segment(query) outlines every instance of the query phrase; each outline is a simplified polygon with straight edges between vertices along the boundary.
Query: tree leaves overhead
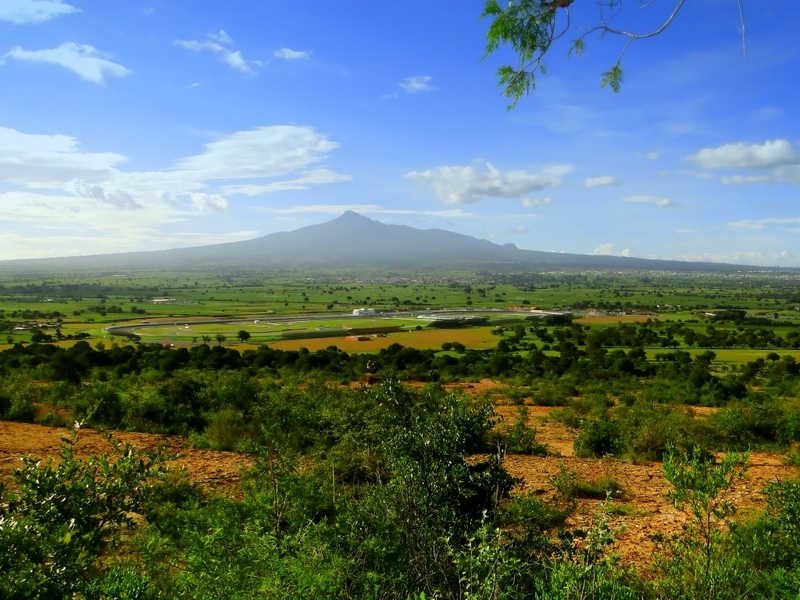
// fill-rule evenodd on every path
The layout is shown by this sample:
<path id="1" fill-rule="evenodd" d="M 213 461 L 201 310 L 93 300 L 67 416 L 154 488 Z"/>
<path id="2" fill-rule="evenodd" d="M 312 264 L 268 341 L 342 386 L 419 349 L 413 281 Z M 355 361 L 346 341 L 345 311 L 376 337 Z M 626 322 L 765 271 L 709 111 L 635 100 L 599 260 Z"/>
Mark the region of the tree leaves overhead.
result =
<path id="1" fill-rule="evenodd" d="M 496 0 L 488 0 L 481 17 L 492 17 L 493 21 L 487 34 L 487 44 L 484 58 L 498 49 L 501 44 L 509 44 L 518 56 L 518 64 L 516 68 L 509 65 L 501 66 L 497 72 L 504 95 L 511 99 L 512 103 L 508 108 L 513 108 L 521 97 L 535 89 L 537 71 L 546 74 L 546 67 L 542 61 L 555 38 L 556 11 L 551 3 L 540 0 L 524 0 L 509 3 L 506 8 L 502 8 Z"/>
<path id="2" fill-rule="evenodd" d="M 512 102 L 507 109 L 513 108 L 520 99 L 536 89 L 536 74 L 546 75 L 547 69 L 544 58 L 556 41 L 573 29 L 570 19 L 570 7 L 574 0 L 510 0 L 504 8 L 497 0 L 487 0 L 481 18 L 492 17 L 492 22 L 486 35 L 487 43 L 484 58 L 495 52 L 503 45 L 509 45 L 517 56 L 516 65 L 503 65 L 497 71 L 498 85 Z M 602 38 L 605 34 L 613 34 L 627 39 L 614 65 L 601 75 L 601 87 L 608 87 L 615 93 L 620 91 L 623 80 L 621 60 L 630 44 L 635 41 L 659 35 L 672 23 L 686 1 L 676 0 L 671 13 L 659 27 L 649 32 L 639 33 L 615 28 L 610 22 L 622 9 L 621 0 L 601 0 L 598 4 L 599 11 L 598 20 L 594 25 L 578 28 L 581 34 L 571 41 L 567 55 L 582 55 L 586 47 L 585 38 L 593 33 Z M 647 8 L 657 0 L 640 1 L 640 8 Z"/>

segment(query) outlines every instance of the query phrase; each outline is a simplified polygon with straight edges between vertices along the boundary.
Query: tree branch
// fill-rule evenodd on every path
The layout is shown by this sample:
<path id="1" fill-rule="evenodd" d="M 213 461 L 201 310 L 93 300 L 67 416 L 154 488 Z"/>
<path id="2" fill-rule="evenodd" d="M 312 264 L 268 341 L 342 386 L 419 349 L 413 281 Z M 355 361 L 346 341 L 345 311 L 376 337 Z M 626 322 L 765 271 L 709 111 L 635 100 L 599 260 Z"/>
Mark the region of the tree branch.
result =
<path id="1" fill-rule="evenodd" d="M 594 29 L 602 29 L 604 33 L 610 33 L 623 36 L 628 37 L 634 40 L 646 39 L 658 35 L 664 31 L 674 20 L 686 1 L 687 0 L 679 0 L 679 1 L 672 13 L 662 25 L 657 29 L 651 32 L 644 34 L 638 34 L 622 30 L 618 30 L 608 26 L 601 14 L 601 19 L 602 25 Z"/>

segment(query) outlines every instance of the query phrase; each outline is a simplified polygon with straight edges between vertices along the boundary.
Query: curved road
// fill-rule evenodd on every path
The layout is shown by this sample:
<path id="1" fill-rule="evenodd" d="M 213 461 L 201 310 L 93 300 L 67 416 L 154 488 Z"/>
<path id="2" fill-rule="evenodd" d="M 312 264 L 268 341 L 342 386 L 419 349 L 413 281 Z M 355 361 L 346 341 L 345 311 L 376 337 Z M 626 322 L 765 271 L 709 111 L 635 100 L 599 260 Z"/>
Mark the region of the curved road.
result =
<path id="1" fill-rule="evenodd" d="M 278 316 L 270 314 L 260 316 L 256 315 L 246 318 L 234 318 L 178 319 L 174 321 L 162 320 L 155 322 L 141 322 L 116 325 L 105 328 L 106 332 L 112 335 L 120 335 L 125 336 L 135 334 L 135 330 L 160 327 L 167 325 L 192 324 L 246 324 L 251 323 L 255 320 L 268 320 L 272 322 L 287 322 L 300 320 L 317 321 L 348 319 L 371 319 L 377 317 L 415 317 L 423 315 L 444 315 L 462 316 L 466 314 L 477 316 L 484 313 L 497 314 L 555 315 L 570 314 L 572 312 L 564 312 L 533 310 L 525 311 L 521 310 L 503 309 L 470 310 L 465 309 L 431 309 L 433 310 L 378 312 L 361 315 L 338 313 L 287 315 Z"/>

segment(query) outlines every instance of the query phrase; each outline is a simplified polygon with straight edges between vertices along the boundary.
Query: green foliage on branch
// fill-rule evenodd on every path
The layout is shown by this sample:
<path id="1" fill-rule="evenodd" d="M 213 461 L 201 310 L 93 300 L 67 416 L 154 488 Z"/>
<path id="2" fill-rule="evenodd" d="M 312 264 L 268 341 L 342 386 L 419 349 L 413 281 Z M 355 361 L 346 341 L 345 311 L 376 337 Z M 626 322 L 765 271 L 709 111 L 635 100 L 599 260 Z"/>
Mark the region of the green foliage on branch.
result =
<path id="1" fill-rule="evenodd" d="M 69 438 L 64 438 L 58 460 L 51 458 L 43 462 L 33 457 L 23 458 L 23 466 L 14 472 L 13 490 L 0 490 L 0 573 L 0 597 L 12 599 L 33 598 L 49 599 L 87 597 L 102 584 L 104 575 L 100 562 L 101 554 L 119 543 L 122 532 L 134 525 L 133 515 L 141 512 L 146 498 L 147 484 L 158 475 L 158 464 L 164 457 L 112 441 L 112 454 L 82 460 L 75 458 L 74 449 L 78 436 L 77 427 Z"/>

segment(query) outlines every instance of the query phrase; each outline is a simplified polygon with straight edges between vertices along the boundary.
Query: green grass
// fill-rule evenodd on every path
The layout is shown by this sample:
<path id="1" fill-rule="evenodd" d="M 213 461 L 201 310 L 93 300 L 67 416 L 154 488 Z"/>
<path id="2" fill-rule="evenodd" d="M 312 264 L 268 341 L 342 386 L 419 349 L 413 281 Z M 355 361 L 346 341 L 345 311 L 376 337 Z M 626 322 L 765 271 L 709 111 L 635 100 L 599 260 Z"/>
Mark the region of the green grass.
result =
<path id="1" fill-rule="evenodd" d="M 701 334 L 708 325 L 702 315 L 724 306 L 746 308 L 751 314 L 778 315 L 785 322 L 772 328 L 778 336 L 797 329 L 789 325 L 800 323 L 798 276 L 793 274 L 706 274 L 534 272 L 526 273 L 440 271 L 423 274 L 399 270 L 394 273 L 368 269 L 357 271 L 304 271 L 266 272 L 252 271 L 142 272 L 102 273 L 0 274 L 0 318 L 19 323 L 23 311 L 61 312 L 63 334 L 87 331 L 100 339 L 112 336 L 103 330 L 112 324 L 146 320 L 153 322 L 164 320 L 179 324 L 138 331 L 146 339 L 171 339 L 190 344 L 195 337 L 225 335 L 231 343 L 241 328 L 251 333 L 253 342 L 273 342 L 281 331 L 305 331 L 356 326 L 342 316 L 361 306 L 400 309 L 451 308 L 494 309 L 512 306 L 549 308 L 601 306 L 615 310 L 648 309 L 661 305 L 658 320 L 684 323 Z M 741 363 L 764 357 L 771 351 L 800 357 L 799 351 L 778 349 L 713 349 L 720 363 Z M 446 330 L 443 341 L 460 341 L 469 347 L 493 347 L 500 337 L 470 341 L 473 329 Z M 269 324 L 269 316 L 328 314 L 324 321 Z M 599 319 L 583 318 L 575 321 L 592 329 L 617 326 L 617 322 L 635 319 L 611 316 Z M 373 320 L 383 325 L 401 325 L 410 330 L 427 324 L 398 316 Z M 248 323 L 193 325 L 192 318 L 240 318 Z M 29 332 L 0 332 L 0 342 L 30 340 Z M 183 304 L 153 305 L 153 298 L 174 298 Z M 423 344 L 432 348 L 441 334 L 431 334 Z M 101 314 L 98 310 L 114 306 L 123 312 Z M 646 349 L 650 359 L 664 349 Z M 426 339 L 406 336 L 413 343 Z M 133 308 L 146 311 L 144 315 L 132 312 Z M 704 351 L 690 347 L 692 355 Z"/>

